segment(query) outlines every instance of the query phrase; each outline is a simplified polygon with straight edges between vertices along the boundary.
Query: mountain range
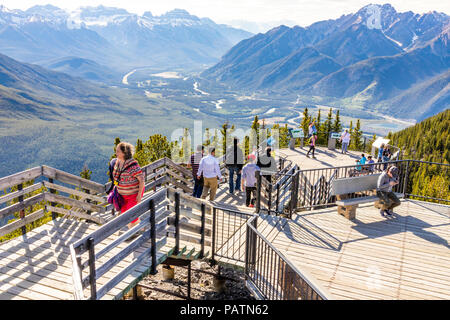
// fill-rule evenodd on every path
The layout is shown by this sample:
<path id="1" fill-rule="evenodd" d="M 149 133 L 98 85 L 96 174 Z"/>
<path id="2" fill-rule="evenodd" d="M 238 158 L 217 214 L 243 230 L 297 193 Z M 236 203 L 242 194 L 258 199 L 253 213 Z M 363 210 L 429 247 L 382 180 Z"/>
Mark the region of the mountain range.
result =
<path id="1" fill-rule="evenodd" d="M 100 65 L 113 66 L 115 70 L 122 73 L 132 68 L 143 66 L 196 68 L 217 62 L 224 53 L 236 43 L 252 35 L 246 31 L 215 23 L 207 18 L 198 18 L 181 9 L 176 9 L 160 16 L 154 16 L 149 12 L 145 12 L 142 16 L 128 12 L 124 9 L 100 6 L 96 7 L 82 7 L 72 12 L 67 12 L 57 7 L 50 5 L 32 7 L 25 11 L 19 10 L 12 10 L 0 5 L 0 52 L 17 60 L 48 66 L 56 59 L 80 58 L 92 61 Z"/>
<path id="2" fill-rule="evenodd" d="M 444 13 L 432 12 L 421 14 L 410 12 L 399 13 L 390 4 L 378 5 L 371 4 L 360 9 L 357 13 L 345 15 L 335 20 L 320 21 L 305 28 L 297 26 L 291 28 L 284 26 L 277 27 L 264 34 L 258 34 L 248 39 L 243 40 L 228 51 L 218 63 L 201 74 L 206 79 L 223 82 L 229 85 L 250 90 L 270 90 L 331 98 L 339 104 L 354 105 L 380 111 L 396 116 L 411 119 L 421 119 L 450 107 L 450 89 L 448 83 L 450 72 L 450 52 L 449 47 L 450 17 Z"/>

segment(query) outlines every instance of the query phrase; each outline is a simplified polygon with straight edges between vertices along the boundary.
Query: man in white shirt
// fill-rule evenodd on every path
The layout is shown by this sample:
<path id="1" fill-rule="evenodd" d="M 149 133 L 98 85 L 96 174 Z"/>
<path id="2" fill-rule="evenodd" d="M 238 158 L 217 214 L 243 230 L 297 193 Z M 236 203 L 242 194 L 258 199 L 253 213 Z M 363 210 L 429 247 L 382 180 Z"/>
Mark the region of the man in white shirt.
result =
<path id="1" fill-rule="evenodd" d="M 218 185 L 218 181 L 222 179 L 222 175 L 221 174 L 218 160 L 215 157 L 215 148 L 210 148 L 209 155 L 202 158 L 200 162 L 198 171 L 196 176 L 200 179 L 201 175 L 203 174 L 204 181 L 203 190 L 201 197 L 203 199 L 205 199 L 210 189 L 210 201 L 214 201 Z"/>
<path id="2" fill-rule="evenodd" d="M 347 154 L 347 150 L 350 140 L 350 132 L 349 134 L 348 130 L 344 130 L 346 131 L 341 135 L 340 141 L 342 142 L 342 146 L 341 153 Z"/>

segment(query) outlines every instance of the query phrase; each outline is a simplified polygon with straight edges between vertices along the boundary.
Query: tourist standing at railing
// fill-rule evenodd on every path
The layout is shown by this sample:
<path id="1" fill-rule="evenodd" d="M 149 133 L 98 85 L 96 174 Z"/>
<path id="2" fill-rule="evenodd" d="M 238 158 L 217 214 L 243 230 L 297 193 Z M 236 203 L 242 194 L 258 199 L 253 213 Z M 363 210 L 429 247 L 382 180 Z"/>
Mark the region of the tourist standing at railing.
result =
<path id="1" fill-rule="evenodd" d="M 239 194 L 241 183 L 241 176 L 242 170 L 244 163 L 244 155 L 241 149 L 238 145 L 239 140 L 235 136 L 233 140 L 233 145 L 227 149 L 225 160 L 225 164 L 228 169 L 229 175 L 229 194 L 233 194 L 235 189 Z M 236 174 L 236 179 L 234 182 L 234 174 Z"/>
<path id="2" fill-rule="evenodd" d="M 388 147 L 385 147 L 384 151 L 383 152 L 382 158 L 384 163 L 383 166 L 383 170 L 386 170 L 388 164 L 386 163 L 389 162 L 391 157 L 391 153 Z"/>
<path id="3" fill-rule="evenodd" d="M 199 167 L 197 174 L 197 178 L 199 178 L 203 175 L 204 182 L 202 195 L 201 196 L 202 199 L 205 199 L 209 192 L 209 196 L 210 201 L 214 201 L 219 182 L 223 178 L 220 171 L 219 162 L 217 158 L 215 158 L 215 148 L 209 148 L 209 155 L 202 158 L 200 162 Z"/>
<path id="4" fill-rule="evenodd" d="M 310 148 L 307 153 L 306 156 L 309 157 L 309 154 L 312 150 L 312 158 L 315 158 L 314 154 L 315 150 L 315 146 L 317 138 L 317 135 L 312 135 L 310 138 Z"/>
<path id="5" fill-rule="evenodd" d="M 380 200 L 381 207 L 380 211 L 381 217 L 386 215 L 390 216 L 394 213 L 393 209 L 401 204 L 400 200 L 397 197 L 393 191 L 392 193 L 392 188 L 399 183 L 398 180 L 398 175 L 399 171 L 396 166 L 390 166 L 387 170 L 382 173 L 378 179 L 377 184 L 377 195 Z"/>
<path id="6" fill-rule="evenodd" d="M 351 136 L 347 129 L 346 129 L 344 133 L 341 135 L 340 140 L 342 142 L 341 153 L 345 154 L 347 153 L 348 145 L 349 145 Z"/>
<path id="7" fill-rule="evenodd" d="M 197 198 L 200 198 L 203 190 L 203 177 L 197 178 L 197 174 L 199 167 L 200 162 L 203 157 L 204 151 L 204 146 L 200 145 L 198 145 L 196 151 L 197 149 L 197 152 L 191 155 L 190 161 L 188 164 L 188 168 L 192 168 L 192 173 L 194 181 L 194 185 L 193 196 Z"/>
<path id="8" fill-rule="evenodd" d="M 372 158 L 372 157 L 370 154 L 368 157 L 368 162 L 367 162 L 369 165 L 368 169 L 370 173 L 373 173 L 374 171 L 374 166 L 372 164 L 376 163 L 375 162 Z"/>
<path id="9" fill-rule="evenodd" d="M 383 161 L 383 153 L 385 148 L 385 144 L 382 144 L 379 149 L 378 153 L 377 162 L 379 162 L 379 163 Z"/>
<path id="10" fill-rule="evenodd" d="M 242 170 L 242 190 L 245 186 L 246 198 L 246 207 L 254 207 L 254 204 L 256 196 L 256 182 L 257 184 L 256 172 L 261 170 L 255 163 L 256 159 L 255 155 L 251 154 L 248 157 L 249 163 L 244 166 Z"/>
<path id="11" fill-rule="evenodd" d="M 114 184 L 116 184 L 118 193 L 123 197 L 124 202 L 120 209 L 120 213 L 122 214 L 140 202 L 141 202 L 145 187 L 143 173 L 137 161 L 133 159 L 134 147 L 130 143 L 122 142 L 116 146 L 116 152 L 117 160 L 113 159 L 114 163 L 112 174 L 114 180 Z M 128 225 L 129 229 L 139 222 L 137 218 Z"/>

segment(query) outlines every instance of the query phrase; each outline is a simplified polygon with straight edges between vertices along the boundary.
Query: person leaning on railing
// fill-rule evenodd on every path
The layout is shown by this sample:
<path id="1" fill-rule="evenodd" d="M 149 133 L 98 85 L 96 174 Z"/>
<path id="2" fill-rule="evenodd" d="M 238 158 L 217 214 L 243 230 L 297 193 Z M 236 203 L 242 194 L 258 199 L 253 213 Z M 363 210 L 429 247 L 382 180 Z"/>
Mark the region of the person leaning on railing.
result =
<path id="1" fill-rule="evenodd" d="M 204 180 L 203 191 L 201 197 L 204 200 L 210 191 L 210 198 L 209 196 L 210 201 L 214 201 L 219 181 L 222 177 L 220 170 L 219 162 L 217 158 L 215 158 L 215 148 L 211 147 L 209 150 L 209 155 L 202 158 L 200 162 L 199 167 L 197 174 L 197 178 L 199 178 L 203 175 Z"/>
<path id="2" fill-rule="evenodd" d="M 380 200 L 381 207 L 380 212 L 381 216 L 392 216 L 393 212 L 393 208 L 398 206 L 402 203 L 400 201 L 392 190 L 393 186 L 398 185 L 398 176 L 399 170 L 396 166 L 392 165 L 379 176 L 377 183 L 377 195 Z"/>

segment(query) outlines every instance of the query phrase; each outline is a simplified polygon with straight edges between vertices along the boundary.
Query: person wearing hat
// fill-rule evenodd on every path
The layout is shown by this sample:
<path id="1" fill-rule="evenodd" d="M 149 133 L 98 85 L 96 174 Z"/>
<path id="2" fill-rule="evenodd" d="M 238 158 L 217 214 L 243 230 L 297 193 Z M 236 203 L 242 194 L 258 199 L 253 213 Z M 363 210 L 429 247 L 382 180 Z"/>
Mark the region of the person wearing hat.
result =
<path id="1" fill-rule="evenodd" d="M 255 163 L 256 161 L 256 157 L 253 153 L 247 156 L 249 161 L 243 168 L 242 171 L 242 181 L 241 179 L 242 187 L 243 191 L 245 186 L 246 198 L 246 207 L 254 207 L 254 203 L 256 196 L 256 183 L 257 181 L 256 176 L 256 172 L 261 170 Z"/>
<path id="2" fill-rule="evenodd" d="M 379 177 L 377 183 L 377 190 L 376 192 L 382 206 L 380 210 L 380 213 L 384 218 L 385 214 L 390 217 L 394 213 L 393 209 L 401 204 L 400 200 L 397 197 L 393 191 L 392 193 L 392 187 L 398 184 L 398 178 L 399 170 L 396 166 L 392 165 L 385 170 Z"/>

